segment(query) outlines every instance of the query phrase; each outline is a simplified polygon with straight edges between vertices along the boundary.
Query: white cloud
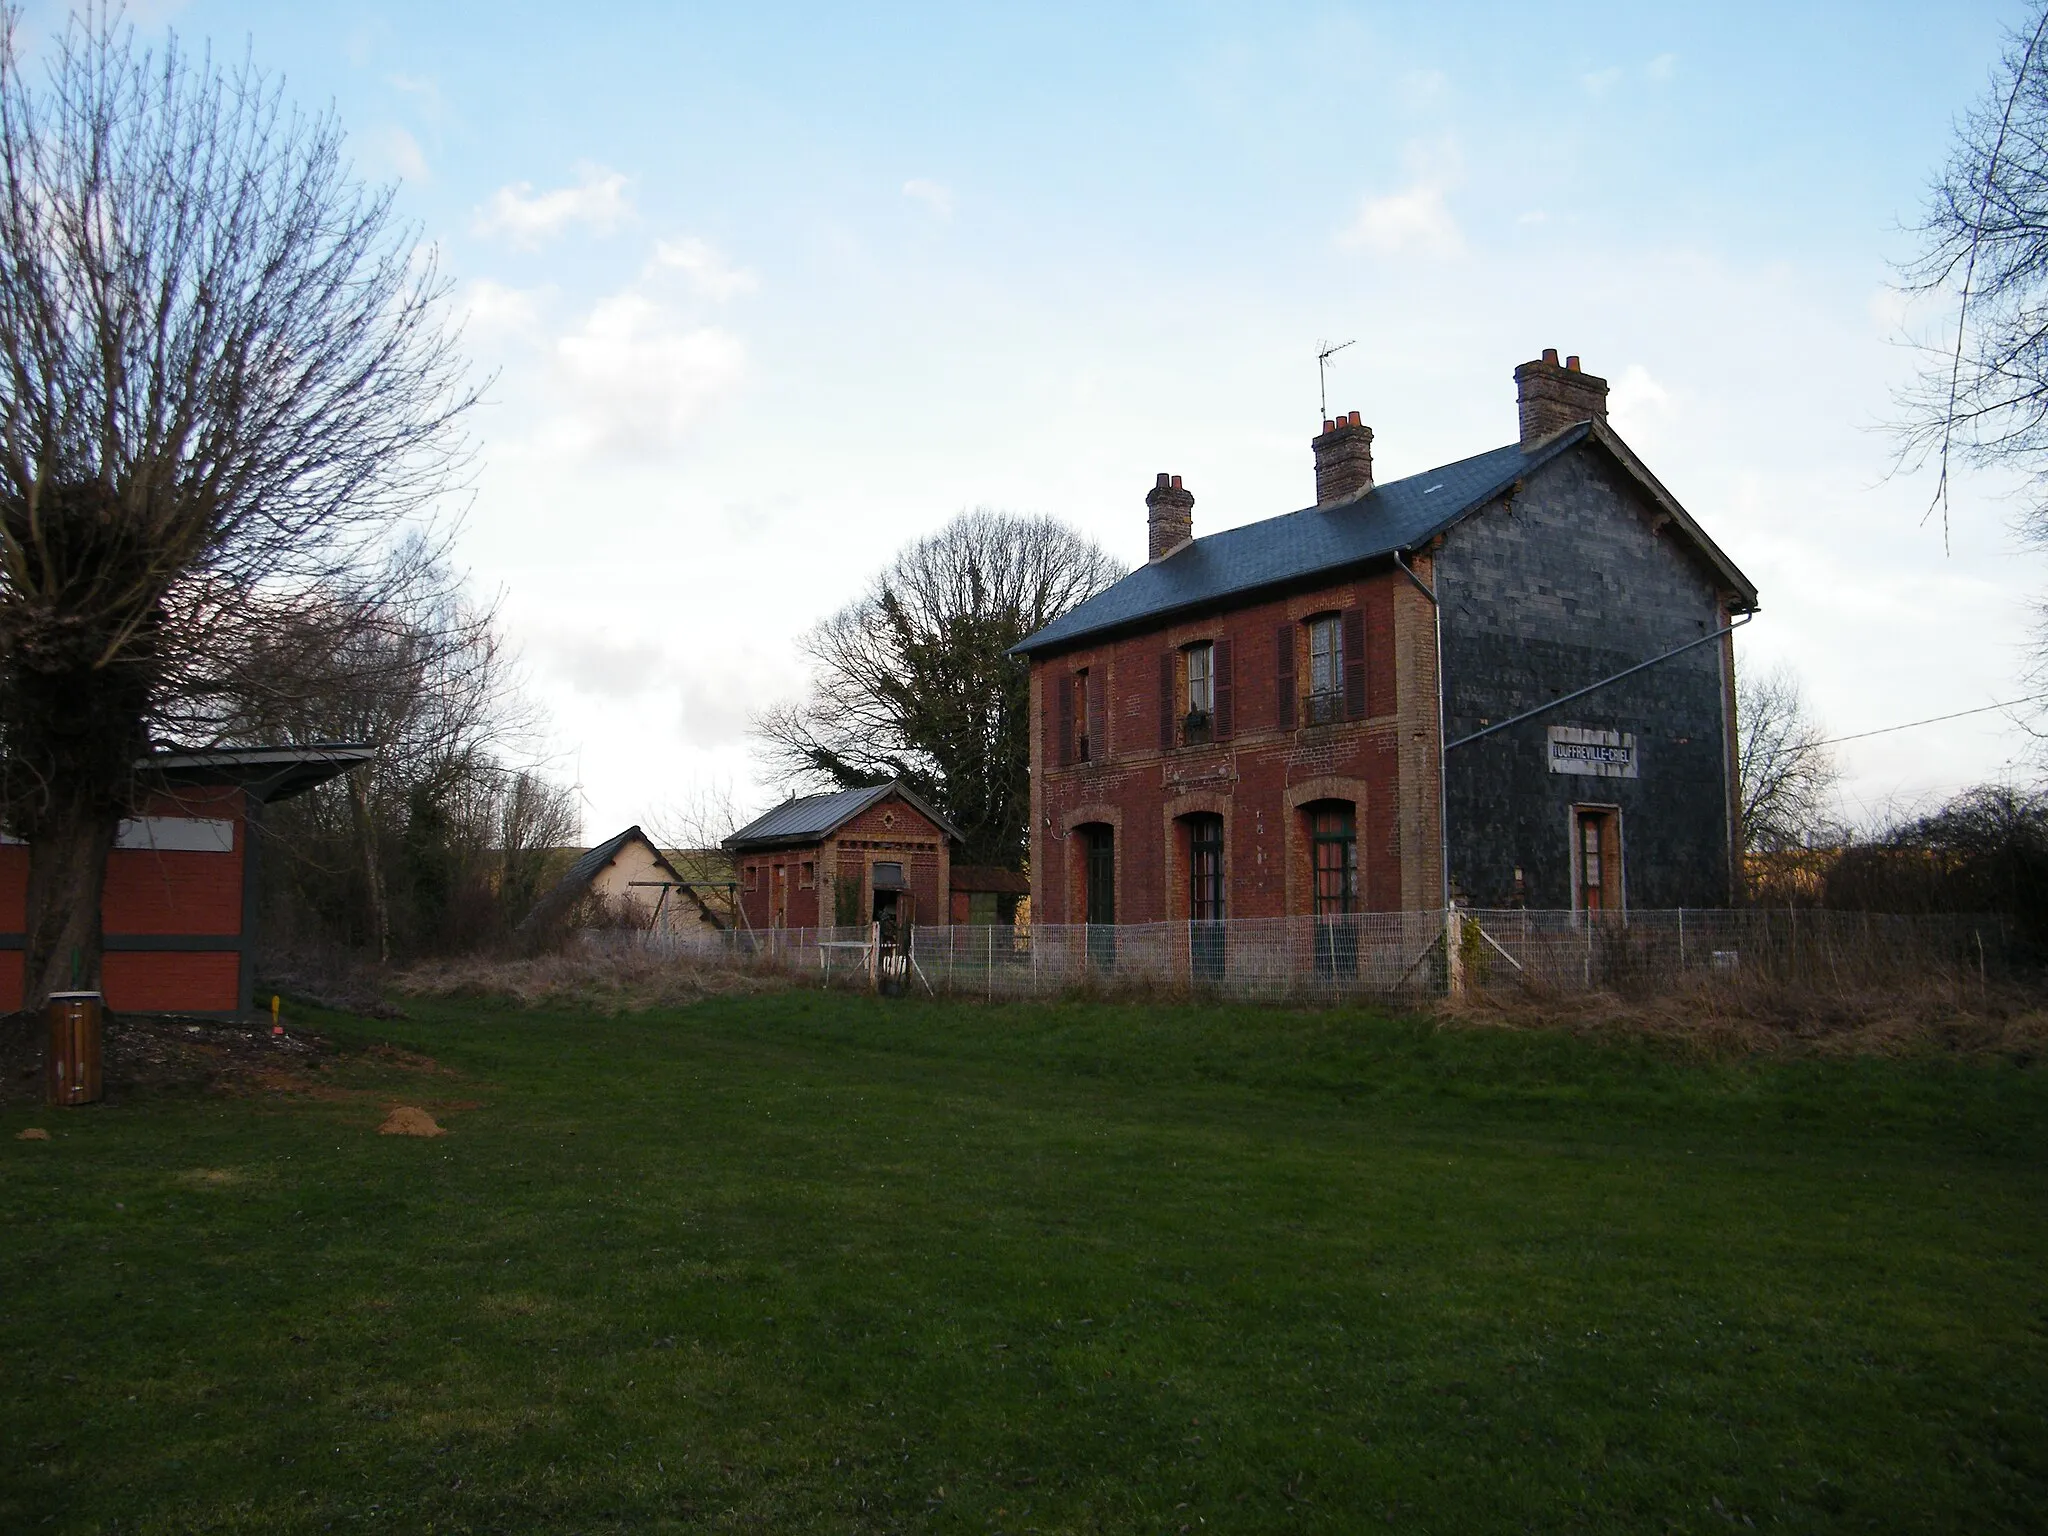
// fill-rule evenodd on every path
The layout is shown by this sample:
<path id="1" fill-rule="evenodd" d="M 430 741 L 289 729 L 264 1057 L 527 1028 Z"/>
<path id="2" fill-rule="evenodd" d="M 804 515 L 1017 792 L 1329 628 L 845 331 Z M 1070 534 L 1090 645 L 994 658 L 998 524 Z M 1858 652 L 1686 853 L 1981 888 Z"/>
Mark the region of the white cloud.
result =
<path id="1" fill-rule="evenodd" d="M 1407 71 L 1396 83 L 1396 98 L 1403 108 L 1410 111 L 1420 111 L 1437 105 L 1447 97 L 1449 92 L 1449 78 L 1443 71 L 1436 69 L 1420 69 Z"/>
<path id="2" fill-rule="evenodd" d="M 622 638 L 607 633 L 557 629 L 545 633 L 534 648 L 545 668 L 577 692 L 602 698 L 620 700 L 636 697 L 665 681 L 669 661 L 662 647 L 643 639 Z"/>
<path id="3" fill-rule="evenodd" d="M 1412 180 L 1406 189 L 1381 197 L 1364 199 L 1354 220 L 1337 235 L 1340 246 L 1384 254 L 1417 253 L 1455 257 L 1464 251 L 1463 237 L 1445 198 L 1461 178 L 1461 162 L 1454 146 L 1429 147 L 1412 144 L 1405 155 Z"/>
<path id="4" fill-rule="evenodd" d="M 681 271 L 698 293 L 722 304 L 739 294 L 754 291 L 759 285 L 754 274 L 731 263 L 711 245 L 700 239 L 687 237 L 676 241 L 657 241 L 655 261 L 657 265 Z"/>
<path id="5" fill-rule="evenodd" d="M 419 76 L 392 72 L 384 77 L 386 85 L 417 102 L 418 111 L 430 122 L 439 122 L 445 115 L 445 102 L 436 80 L 428 76 Z"/>
<path id="6" fill-rule="evenodd" d="M 1582 84 L 1589 94 L 1598 97 L 1606 95 L 1622 78 L 1624 72 L 1620 67 L 1609 67 L 1587 73 L 1581 77 Z"/>
<path id="7" fill-rule="evenodd" d="M 1620 431 L 1639 429 L 1670 415 L 1671 401 L 1669 391 L 1641 364 L 1629 364 L 1610 388 L 1610 413 Z"/>
<path id="8" fill-rule="evenodd" d="M 388 126 L 369 135 L 367 141 L 372 155 L 394 174 L 408 181 L 423 182 L 430 179 L 431 172 L 423 150 L 411 132 L 396 126 Z"/>
<path id="9" fill-rule="evenodd" d="M 1646 67 L 1646 73 L 1650 79 L 1658 81 L 1670 80 L 1675 72 L 1679 56 L 1674 53 L 1667 52 L 1654 57 Z"/>
<path id="10" fill-rule="evenodd" d="M 578 184 L 535 193 L 531 183 L 521 182 L 497 189 L 486 206 L 478 210 L 473 224 L 477 232 L 484 235 L 504 234 L 517 245 L 532 247 L 576 224 L 600 234 L 608 233 L 633 215 L 632 205 L 626 195 L 627 177 L 591 163 L 580 166 Z"/>
<path id="11" fill-rule="evenodd" d="M 539 329 L 542 318 L 542 308 L 549 291 L 544 289 L 518 289 L 487 278 L 466 281 L 457 292 L 464 309 L 464 334 L 472 340 L 490 341 L 531 339 Z"/>
<path id="12" fill-rule="evenodd" d="M 923 203 L 938 218 L 949 219 L 953 213 L 954 195 L 950 188 L 936 181 L 920 178 L 914 178 L 904 182 L 901 190 L 904 197 Z"/>
<path id="13" fill-rule="evenodd" d="M 633 454 L 657 454 L 678 444 L 745 373 L 745 344 L 731 332 L 712 326 L 694 326 L 647 294 L 631 288 L 600 301 L 575 330 L 559 338 L 555 345 L 556 374 L 568 402 L 558 429 L 569 451 L 613 450 Z"/>

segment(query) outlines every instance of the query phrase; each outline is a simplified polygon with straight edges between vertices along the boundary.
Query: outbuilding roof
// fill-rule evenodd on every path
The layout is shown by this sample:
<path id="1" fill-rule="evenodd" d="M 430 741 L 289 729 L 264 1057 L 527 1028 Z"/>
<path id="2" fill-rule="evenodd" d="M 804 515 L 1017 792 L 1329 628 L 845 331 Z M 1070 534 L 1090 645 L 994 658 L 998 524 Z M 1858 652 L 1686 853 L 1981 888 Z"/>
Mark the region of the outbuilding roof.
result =
<path id="1" fill-rule="evenodd" d="M 1737 598 L 1737 608 L 1755 607 L 1756 590 L 1605 424 L 1580 423 L 1531 448 L 1516 443 L 1380 486 L 1352 499 L 1305 509 L 1198 538 L 1165 558 L 1146 564 L 1013 647 L 1012 654 L 1028 656 L 1160 619 L 1413 550 L 1504 493 L 1533 471 L 1589 439 L 1605 450 L 1646 492 Z"/>
<path id="2" fill-rule="evenodd" d="M 821 839 L 893 793 L 904 799 L 952 839 L 963 840 L 957 827 L 898 779 L 879 785 L 795 798 L 770 811 L 725 839 L 722 846 L 733 851 Z"/>
<path id="3" fill-rule="evenodd" d="M 561 877 L 537 902 L 520 925 L 522 929 L 530 929 L 551 918 L 581 896 L 591 883 L 628 845 L 637 841 L 647 847 L 659 868 L 698 906 L 704 917 L 716 927 L 723 928 L 727 925 L 644 833 L 640 826 L 634 825 L 578 856 Z"/>

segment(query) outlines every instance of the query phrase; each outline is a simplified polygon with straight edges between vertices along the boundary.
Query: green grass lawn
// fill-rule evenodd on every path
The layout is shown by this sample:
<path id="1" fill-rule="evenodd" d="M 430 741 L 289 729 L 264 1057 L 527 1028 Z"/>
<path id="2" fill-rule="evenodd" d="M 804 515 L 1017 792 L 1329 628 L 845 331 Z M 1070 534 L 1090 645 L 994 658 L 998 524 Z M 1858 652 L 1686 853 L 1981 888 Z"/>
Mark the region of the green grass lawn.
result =
<path id="1" fill-rule="evenodd" d="M 1369 1014 L 1073 1005 L 993 1008 L 788 994 L 612 1020 L 435 1004 L 398 1023 L 315 1021 L 351 1047 L 385 1039 L 435 1057 L 437 1072 L 363 1052 L 344 1058 L 320 1095 L 167 1098 L 88 1110 L 0 1112 L 0 1531 L 1404 1531 L 2043 1530 L 2048 1510 L 2048 1070 L 1989 1059 L 1696 1062 L 1652 1046 L 1539 1034 L 1449 1032 Z M 441 1140 L 374 1135 L 391 1102 L 440 1105 Z"/>

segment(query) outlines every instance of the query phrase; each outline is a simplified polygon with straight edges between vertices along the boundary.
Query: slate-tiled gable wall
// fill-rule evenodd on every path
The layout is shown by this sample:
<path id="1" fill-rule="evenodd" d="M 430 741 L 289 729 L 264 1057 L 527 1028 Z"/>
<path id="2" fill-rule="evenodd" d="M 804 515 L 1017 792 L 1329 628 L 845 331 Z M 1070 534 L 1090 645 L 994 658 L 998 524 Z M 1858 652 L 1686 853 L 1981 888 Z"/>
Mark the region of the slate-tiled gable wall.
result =
<path id="1" fill-rule="evenodd" d="M 1574 802 L 1620 805 L 1627 902 L 1638 907 L 1719 906 L 1730 900 L 1724 644 L 1717 641 L 1603 690 L 1580 702 L 1449 753 L 1446 774 L 1453 883 L 1464 899 L 1481 906 L 1507 905 L 1520 866 L 1530 907 L 1570 907 L 1569 808 Z M 1720 628 L 1726 623 L 1714 586 L 1696 559 L 1654 528 L 1655 514 L 1640 492 L 1595 449 L 1581 446 L 1532 476 L 1520 493 L 1465 520 L 1447 534 L 1436 563 L 1443 618 L 1447 736 L 1452 741 Z M 1631 780 L 1550 773 L 1547 760 L 1548 727 L 1561 724 L 1617 729 L 1636 735 L 1641 777 Z"/>

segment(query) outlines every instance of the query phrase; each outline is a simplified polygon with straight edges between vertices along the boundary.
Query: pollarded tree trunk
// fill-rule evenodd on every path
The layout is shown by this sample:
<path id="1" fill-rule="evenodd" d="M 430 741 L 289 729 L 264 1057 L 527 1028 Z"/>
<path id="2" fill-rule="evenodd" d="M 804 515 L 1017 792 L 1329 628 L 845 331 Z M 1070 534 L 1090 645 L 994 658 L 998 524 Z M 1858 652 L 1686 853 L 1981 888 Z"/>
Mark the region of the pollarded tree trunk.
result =
<path id="1" fill-rule="evenodd" d="M 37 1010 L 54 991 L 99 989 L 102 951 L 102 901 L 106 864 L 118 827 L 117 817 L 95 806 L 91 794 L 66 793 L 60 788 L 30 844 L 27 895 L 28 924 L 21 1007 Z"/>

